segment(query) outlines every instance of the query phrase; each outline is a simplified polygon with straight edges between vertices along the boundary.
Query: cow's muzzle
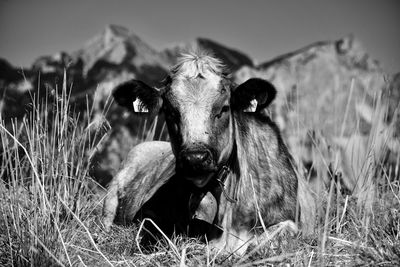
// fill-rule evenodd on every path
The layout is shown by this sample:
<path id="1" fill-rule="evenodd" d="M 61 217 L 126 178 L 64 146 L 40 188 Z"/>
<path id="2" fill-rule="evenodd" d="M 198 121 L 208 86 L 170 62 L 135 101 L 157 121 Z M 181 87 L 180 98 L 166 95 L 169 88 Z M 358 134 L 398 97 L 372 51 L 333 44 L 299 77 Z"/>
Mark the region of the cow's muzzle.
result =
<path id="1" fill-rule="evenodd" d="M 213 154 L 210 149 L 203 147 L 196 147 L 182 150 L 179 154 L 178 161 L 178 165 L 179 171 L 181 171 L 187 179 L 192 181 L 196 185 L 200 187 L 208 182 L 210 175 L 216 171 L 216 166 Z"/>
<path id="2" fill-rule="evenodd" d="M 211 152 L 208 150 L 185 150 L 180 153 L 180 162 L 181 160 L 182 169 L 186 171 L 187 172 L 195 174 L 200 174 L 203 172 L 208 172 L 213 170 L 214 161 Z"/>

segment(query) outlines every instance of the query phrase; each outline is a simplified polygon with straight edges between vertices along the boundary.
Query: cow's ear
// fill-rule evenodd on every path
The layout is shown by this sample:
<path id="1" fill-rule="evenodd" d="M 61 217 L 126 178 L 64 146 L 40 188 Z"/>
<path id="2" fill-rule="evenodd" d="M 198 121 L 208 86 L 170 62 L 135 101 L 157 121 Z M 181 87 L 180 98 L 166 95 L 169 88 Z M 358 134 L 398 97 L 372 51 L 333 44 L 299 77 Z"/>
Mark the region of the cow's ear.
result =
<path id="1" fill-rule="evenodd" d="M 231 106 L 236 110 L 242 110 L 246 112 L 257 112 L 262 110 L 268 106 L 275 98 L 276 94 L 276 90 L 274 86 L 269 82 L 265 80 L 258 78 L 252 78 L 241 84 L 236 88 L 234 90 L 232 94 L 232 102 Z"/>
<path id="2" fill-rule="evenodd" d="M 149 86 L 141 81 L 135 80 L 131 80 L 118 85 L 113 91 L 113 96 L 117 103 L 122 106 L 127 108 L 132 111 L 136 113 L 158 113 L 162 104 L 161 92 L 155 88 Z"/>

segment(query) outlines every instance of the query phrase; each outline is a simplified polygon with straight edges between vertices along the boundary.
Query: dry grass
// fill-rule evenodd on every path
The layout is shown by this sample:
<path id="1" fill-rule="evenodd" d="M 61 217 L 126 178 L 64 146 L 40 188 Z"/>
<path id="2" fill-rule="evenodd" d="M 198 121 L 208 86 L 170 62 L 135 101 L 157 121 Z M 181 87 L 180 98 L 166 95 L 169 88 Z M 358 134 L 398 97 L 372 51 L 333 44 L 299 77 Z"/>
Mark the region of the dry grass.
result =
<path id="1" fill-rule="evenodd" d="M 359 169 L 353 169 L 355 188 L 351 194 L 346 194 L 339 179 L 343 172 L 340 155 L 327 156 L 320 140 L 314 140 L 317 178 L 329 177 L 327 184 L 319 181 L 315 191 L 318 197 L 314 235 L 293 237 L 283 234 L 250 248 L 253 252 L 244 258 L 214 250 L 197 240 L 179 236 L 168 240 L 161 240 L 152 253 L 142 253 L 135 244 L 139 226 L 125 227 L 113 226 L 110 233 L 105 233 L 99 219 L 103 200 L 91 190 L 92 181 L 88 175 L 90 160 L 102 135 L 102 123 L 94 123 L 91 109 L 87 110 L 84 120 L 71 110 L 66 83 L 57 98 L 34 102 L 31 113 L 21 122 L 15 122 L 7 127 L 4 122 L 0 122 L 0 134 L 2 142 L 0 184 L 1 213 L 0 222 L 0 266 L 50 266 L 54 265 L 69 266 L 186 266 L 268 266 L 289 264 L 294 266 L 373 265 L 400 266 L 400 182 L 393 173 L 398 173 L 399 164 L 389 167 L 384 163 L 386 136 L 381 133 L 388 130 L 378 123 L 373 126 L 362 153 L 353 151 L 351 158 L 359 159 Z M 376 116 L 381 116 L 379 107 L 375 107 Z M 147 137 L 155 135 L 150 132 Z"/>

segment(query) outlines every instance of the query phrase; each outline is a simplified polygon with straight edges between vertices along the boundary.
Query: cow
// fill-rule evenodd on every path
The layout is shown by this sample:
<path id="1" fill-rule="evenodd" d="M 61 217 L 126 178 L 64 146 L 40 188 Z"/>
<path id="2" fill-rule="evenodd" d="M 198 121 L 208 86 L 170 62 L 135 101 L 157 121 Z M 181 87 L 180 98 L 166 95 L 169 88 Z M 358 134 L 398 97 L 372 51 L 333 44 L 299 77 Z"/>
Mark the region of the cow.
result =
<path id="1" fill-rule="evenodd" d="M 212 246 L 241 254 L 245 252 L 251 240 L 269 227 L 279 224 L 289 225 L 294 232 L 297 226 L 294 222 L 304 222 L 307 211 L 303 211 L 302 204 L 310 201 L 303 194 L 305 186 L 297 174 L 292 158 L 280 134 L 278 127 L 271 119 L 265 109 L 269 106 L 276 96 L 276 88 L 264 79 L 252 78 L 237 86 L 230 78 L 223 63 L 218 59 L 204 51 L 183 53 L 160 88 L 153 88 L 138 80 L 130 80 L 116 87 L 112 94 L 119 105 L 126 107 L 137 113 L 147 112 L 154 114 L 163 113 L 171 142 L 149 142 L 141 144 L 132 149 L 119 172 L 109 186 L 109 192 L 104 205 L 104 224 L 108 229 L 115 219 L 124 223 L 131 223 L 138 219 L 151 218 L 168 236 L 176 233 L 204 235 L 211 241 Z"/>

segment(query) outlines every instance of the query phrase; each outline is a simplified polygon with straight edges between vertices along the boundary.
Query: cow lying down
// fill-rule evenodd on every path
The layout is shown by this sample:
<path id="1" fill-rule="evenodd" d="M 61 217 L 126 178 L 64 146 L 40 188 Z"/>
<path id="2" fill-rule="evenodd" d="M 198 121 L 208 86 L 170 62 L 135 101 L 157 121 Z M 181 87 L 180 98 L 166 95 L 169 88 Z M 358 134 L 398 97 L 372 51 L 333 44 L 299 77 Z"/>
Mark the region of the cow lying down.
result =
<path id="1" fill-rule="evenodd" d="M 313 201 L 308 192 L 303 180 L 296 175 L 292 159 L 281 137 L 277 127 L 264 110 L 275 99 L 276 91 L 272 84 L 264 80 L 253 78 L 237 86 L 228 79 L 221 61 L 201 51 L 183 55 L 173 69 L 161 89 L 152 88 L 140 81 L 132 80 L 118 86 L 114 91 L 113 96 L 118 103 L 136 112 L 164 113 L 171 142 L 145 142 L 132 149 L 119 172 L 111 182 L 104 205 L 104 224 L 107 230 L 115 222 L 127 224 L 149 218 L 167 235 L 184 234 L 191 236 L 206 236 L 212 246 L 240 254 L 244 253 L 253 239 L 271 226 L 284 223 L 295 232 L 298 224 L 306 233 L 312 229 L 313 209 L 309 207 Z M 157 236 L 157 231 L 153 225 L 149 224 L 145 226 L 149 234 L 143 236 L 142 241 L 144 245 L 152 244 Z"/>

